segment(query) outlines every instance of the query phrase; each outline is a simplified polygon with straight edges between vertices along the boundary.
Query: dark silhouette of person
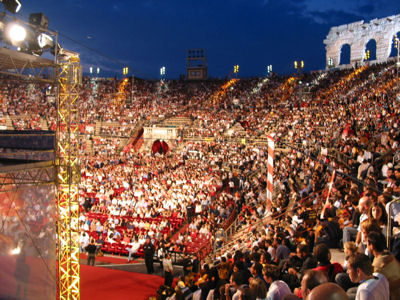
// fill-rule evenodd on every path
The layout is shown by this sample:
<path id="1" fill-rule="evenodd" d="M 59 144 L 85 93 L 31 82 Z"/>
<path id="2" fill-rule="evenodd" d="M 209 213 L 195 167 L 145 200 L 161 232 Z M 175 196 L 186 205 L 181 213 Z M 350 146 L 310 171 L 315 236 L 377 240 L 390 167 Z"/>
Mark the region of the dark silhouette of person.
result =
<path id="1" fill-rule="evenodd" d="M 145 263 L 148 275 L 149 274 L 153 274 L 154 272 L 153 257 L 155 252 L 155 248 L 154 246 L 151 242 L 150 238 L 146 238 L 146 241 L 144 245 L 143 246 L 145 261 Z"/>
<path id="2" fill-rule="evenodd" d="M 17 299 L 27 299 L 28 293 L 28 285 L 30 273 L 30 266 L 27 264 L 26 259 L 26 254 L 25 245 L 24 243 L 20 246 L 21 250 L 16 259 L 16 265 L 14 273 L 15 278 L 17 283 L 16 296 Z"/>
<path id="3" fill-rule="evenodd" d="M 94 239 L 91 239 L 89 244 L 90 245 L 86 246 L 86 250 L 88 253 L 87 265 L 89 265 L 94 266 L 96 253 L 97 247 L 95 244 L 95 243 Z"/>

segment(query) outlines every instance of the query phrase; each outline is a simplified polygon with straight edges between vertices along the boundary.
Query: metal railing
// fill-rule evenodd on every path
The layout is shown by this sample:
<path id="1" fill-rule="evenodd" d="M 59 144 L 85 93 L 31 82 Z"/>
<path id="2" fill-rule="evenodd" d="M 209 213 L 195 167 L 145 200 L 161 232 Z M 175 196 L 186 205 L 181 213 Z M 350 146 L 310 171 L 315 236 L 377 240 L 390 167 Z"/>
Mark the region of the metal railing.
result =
<path id="1" fill-rule="evenodd" d="M 387 247 L 390 251 L 391 249 L 391 240 L 393 236 L 393 231 L 392 224 L 393 226 L 392 217 L 392 208 L 393 204 L 400 203 L 400 197 L 397 197 L 392 200 L 392 201 L 388 203 L 388 212 L 387 231 Z"/>

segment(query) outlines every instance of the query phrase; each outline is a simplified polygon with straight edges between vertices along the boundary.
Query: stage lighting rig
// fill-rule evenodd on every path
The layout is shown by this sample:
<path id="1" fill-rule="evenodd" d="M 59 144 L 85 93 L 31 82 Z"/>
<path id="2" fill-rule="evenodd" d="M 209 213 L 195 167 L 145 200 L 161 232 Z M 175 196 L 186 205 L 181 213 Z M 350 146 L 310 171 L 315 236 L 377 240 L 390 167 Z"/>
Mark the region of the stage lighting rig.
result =
<path id="1" fill-rule="evenodd" d="M 17 47 L 18 51 L 19 51 L 40 56 L 43 52 L 43 48 L 39 42 L 39 37 L 29 28 L 22 26 L 22 24 L 15 22 L 10 22 L 5 25 L 5 41 L 11 45 Z M 41 41 L 42 43 L 43 38 L 41 36 Z"/>
<path id="2" fill-rule="evenodd" d="M 35 31 L 38 31 L 43 32 L 48 30 L 48 26 L 49 22 L 47 17 L 42 13 L 33 13 L 29 15 L 29 23 L 31 24 L 31 28 Z"/>
<path id="3" fill-rule="evenodd" d="M 3 34 L 4 42 L 12 46 L 16 47 L 18 51 L 38 56 L 42 55 L 44 51 L 49 50 L 54 55 L 62 48 L 58 45 L 56 45 L 56 40 L 55 38 L 56 34 L 48 30 L 49 21 L 45 15 L 41 13 L 34 13 L 29 16 L 29 23 L 22 20 L 18 20 L 18 18 L 9 16 L 4 12 L 0 17 L 0 30 Z"/>
<path id="4" fill-rule="evenodd" d="M 8 11 L 14 14 L 18 12 L 21 8 L 21 2 L 18 0 L 0 0 L 3 4 L 4 8 Z"/>

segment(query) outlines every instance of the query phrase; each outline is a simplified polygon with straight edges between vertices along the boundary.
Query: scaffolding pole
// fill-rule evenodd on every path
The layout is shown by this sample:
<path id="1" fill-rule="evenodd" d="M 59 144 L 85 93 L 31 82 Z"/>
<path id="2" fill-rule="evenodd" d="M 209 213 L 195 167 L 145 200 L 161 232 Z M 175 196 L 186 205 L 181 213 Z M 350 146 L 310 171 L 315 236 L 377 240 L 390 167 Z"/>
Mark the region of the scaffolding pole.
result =
<path id="1" fill-rule="evenodd" d="M 79 202 L 78 187 L 80 175 L 79 155 L 78 112 L 79 85 L 81 70 L 79 55 L 69 55 L 63 56 L 59 59 L 57 77 L 58 82 L 56 148 L 57 182 L 57 198 L 58 220 L 57 228 L 58 234 L 58 292 L 60 300 L 80 299 L 80 278 L 79 255 Z"/>

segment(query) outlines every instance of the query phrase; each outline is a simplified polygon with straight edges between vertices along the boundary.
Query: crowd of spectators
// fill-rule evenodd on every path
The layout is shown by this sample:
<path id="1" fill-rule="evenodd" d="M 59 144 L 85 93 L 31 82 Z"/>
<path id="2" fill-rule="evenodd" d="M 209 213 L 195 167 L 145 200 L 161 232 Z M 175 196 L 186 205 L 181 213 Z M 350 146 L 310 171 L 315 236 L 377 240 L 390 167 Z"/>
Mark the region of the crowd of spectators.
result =
<path id="1" fill-rule="evenodd" d="M 398 299 L 399 262 L 398 246 L 393 247 L 395 256 L 386 250 L 388 211 L 393 215 L 389 226 L 397 226 L 399 221 L 398 207 L 387 204 L 399 194 L 400 165 L 397 157 L 399 148 L 399 98 L 395 91 L 395 70 L 386 66 L 375 66 L 346 72 L 336 72 L 315 76 L 314 82 L 319 77 L 321 88 L 308 87 L 314 93 L 307 99 L 300 93 L 298 101 L 269 100 L 267 106 L 277 130 L 278 142 L 289 151 L 286 155 L 282 153 L 277 157 L 274 168 L 275 184 L 283 187 L 277 198 L 284 197 L 287 204 L 291 199 L 294 204 L 288 212 L 265 216 L 262 220 L 253 217 L 258 214 L 254 206 L 244 214 L 246 226 L 234 237 L 228 246 L 220 249 L 214 261 L 201 271 L 213 279 L 201 284 L 199 292 L 203 300 L 211 289 L 214 297 L 233 288 L 237 294 L 246 295 L 247 299 L 283 299 L 284 294 L 295 293 L 287 298 L 304 297 L 312 290 L 303 285 L 312 277 L 314 282 L 336 281 L 342 290 L 347 290 L 348 297 L 359 299 L 383 299 Z M 345 274 L 342 264 L 330 262 L 330 249 L 343 247 L 342 241 L 346 250 Z M 230 283 L 225 275 L 222 280 L 215 275 L 224 267 L 226 260 L 230 261 Z M 258 269 L 263 271 L 253 272 L 249 280 L 242 280 L 236 270 Z M 253 282 L 260 276 L 264 281 L 264 292 L 260 294 Z M 245 268 L 235 268 L 238 260 L 247 264 Z M 257 125 L 269 118 L 260 114 Z M 285 206 L 276 200 L 277 210 Z M 241 121 L 248 121 L 248 116 L 244 113 Z M 332 169 L 337 177 L 332 180 Z M 333 185 L 328 193 L 329 182 Z M 330 155 L 338 152 L 342 155 Z"/>
<path id="2" fill-rule="evenodd" d="M 379 294 L 386 300 L 390 293 L 382 292 L 389 283 L 391 299 L 397 299 L 398 261 L 398 246 L 392 247 L 397 259 L 383 248 L 387 241 L 387 222 L 389 209 L 392 215 L 390 226 L 396 226 L 400 220 L 397 205 L 389 207 L 388 203 L 399 194 L 400 165 L 398 160 L 399 124 L 399 97 L 395 90 L 395 69 L 381 65 L 349 71 L 315 75 L 310 84 L 322 85 L 318 88 L 307 86 L 312 96 L 299 93 L 298 97 L 285 102 L 281 98 L 265 100 L 266 110 L 261 111 L 256 123 L 259 127 L 249 125 L 249 115 L 242 113 L 239 122 L 246 125 L 246 137 L 255 136 L 273 124 L 276 129 L 278 144 L 289 152 L 280 154 L 276 157 L 274 169 L 276 186 L 281 188 L 273 206 L 271 210 L 257 209 L 258 201 L 265 190 L 265 174 L 258 174 L 252 183 L 249 200 L 243 208 L 243 228 L 228 246 L 220 249 L 214 262 L 206 265 L 200 274 L 207 274 L 208 279 L 196 286 L 191 282 L 185 282 L 205 300 L 211 289 L 214 296 L 223 293 L 223 286 L 231 279 L 228 289 L 234 287 L 239 294 L 247 295 L 245 283 L 249 284 L 254 296 L 258 289 L 251 286 L 254 280 L 244 281 L 236 274 L 235 265 L 236 260 L 247 263 L 245 271 L 258 263 L 264 266 L 264 280 L 271 299 L 281 299 L 281 296 L 271 296 L 280 284 L 285 291 L 296 292 L 298 297 L 308 289 L 297 289 L 310 272 L 315 277 L 326 275 L 326 281 L 337 281 L 341 288 L 348 291 L 348 296 L 363 300 L 365 289 L 374 289 L 363 283 L 354 291 L 359 282 L 376 280 L 376 289 L 370 293 Z M 342 237 L 346 250 L 354 240 L 353 255 L 348 254 L 346 274 L 340 264 L 330 262 L 329 248 L 342 248 Z M 231 259 L 230 270 L 231 277 L 223 276 L 222 281 L 217 275 L 227 260 L 238 255 L 238 259 Z M 384 257 L 374 255 L 373 245 L 379 244 Z M 281 214 L 278 210 L 282 210 L 291 200 L 294 204 L 290 211 Z M 331 192 L 326 192 L 332 177 L 332 170 L 336 170 Z M 256 170 L 266 170 L 265 160 L 258 163 Z M 318 275 L 306 270 L 313 269 L 324 272 Z M 270 265 L 278 265 L 274 272 L 269 271 Z M 290 289 L 280 283 L 279 278 L 287 283 Z M 268 296 L 266 292 L 257 298 L 262 299 Z M 370 240 L 375 235 L 379 242 Z M 376 258 L 371 266 L 371 256 Z M 360 273 L 356 276 L 352 274 L 355 270 Z M 274 213 L 269 218 L 265 213 Z M 252 274 L 255 278 L 262 273 Z"/>
<path id="3" fill-rule="evenodd" d="M 352 290 L 359 281 L 370 280 L 371 268 L 359 252 L 380 259 L 380 264 L 373 262 L 374 271 L 381 271 L 392 256 L 374 244 L 373 233 L 380 233 L 386 241 L 388 213 L 392 215 L 390 226 L 397 225 L 399 217 L 397 206 L 389 207 L 390 199 L 399 195 L 400 181 L 399 142 L 400 98 L 396 87 L 395 69 L 389 63 L 342 71 L 334 71 L 300 75 L 296 77 L 276 76 L 238 80 L 189 83 L 183 81 L 107 80 L 84 79 L 80 96 L 80 125 L 84 125 L 82 138 L 93 141 L 93 153 L 83 153 L 81 160 L 82 170 L 80 193 L 82 212 L 80 220 L 82 251 L 92 236 L 104 250 L 132 255 L 133 249 L 138 253 L 147 236 L 160 250 L 186 253 L 218 247 L 214 260 L 203 265 L 194 276 L 207 275 L 196 285 L 194 280 L 186 280 L 186 284 L 204 300 L 213 290 L 214 297 L 230 298 L 230 294 L 255 295 L 261 299 L 273 294 L 295 294 L 303 297 L 313 289 L 303 285 L 309 276 L 316 282 L 335 281 L 353 297 Z M 51 89 L 41 84 L 25 83 L 17 85 L 16 80 L 6 79 L 1 94 L 3 115 L 13 116 L 36 114 L 28 123 L 17 117 L 14 126 L 19 129 L 38 128 L 41 119 L 45 119 L 49 128 L 54 129 L 56 113 Z M 164 155 L 149 152 L 122 151 L 121 140 L 116 137 L 130 136 L 129 130 L 138 124 L 153 125 L 170 116 L 188 117 L 192 122 L 181 129 L 183 133 L 174 150 Z M 271 132 L 275 133 L 277 149 L 274 164 L 274 198 L 272 202 L 267 201 L 267 146 L 263 139 Z M 346 260 L 348 276 L 344 273 L 342 264 L 331 264 L 329 248 L 353 249 Z M 233 237 L 215 236 L 215 232 L 230 225 L 233 215 L 244 227 Z M 103 124 L 98 135 L 93 129 L 96 122 Z M 351 272 L 358 269 L 363 272 L 356 276 Z M 385 277 L 377 277 L 384 287 Z M 123 245 L 117 251 L 111 244 Z M 392 278 L 386 278 L 392 290 Z M 392 248 L 398 260 L 397 248 Z"/>

